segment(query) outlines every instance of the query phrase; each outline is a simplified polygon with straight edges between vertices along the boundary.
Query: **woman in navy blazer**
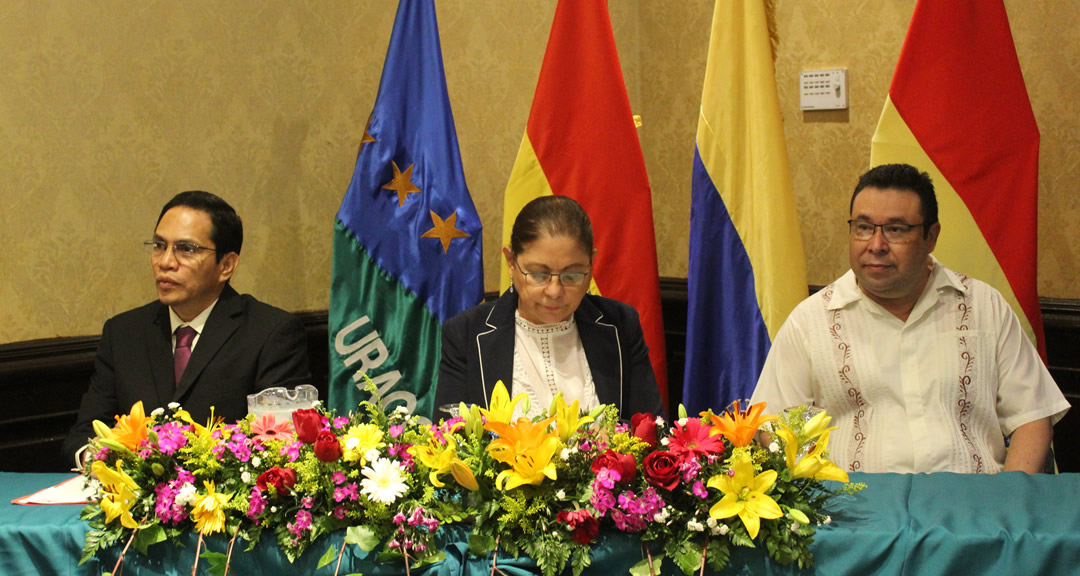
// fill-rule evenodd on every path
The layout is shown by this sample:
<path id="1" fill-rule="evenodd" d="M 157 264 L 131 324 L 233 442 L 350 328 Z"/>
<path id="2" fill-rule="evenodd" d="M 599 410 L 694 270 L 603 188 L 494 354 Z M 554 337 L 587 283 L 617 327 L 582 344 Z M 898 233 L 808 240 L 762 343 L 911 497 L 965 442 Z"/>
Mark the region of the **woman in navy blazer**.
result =
<path id="1" fill-rule="evenodd" d="M 511 272 L 512 286 L 499 299 L 476 306 L 448 320 L 442 328 L 442 353 L 435 407 L 462 402 L 487 407 L 496 383 L 501 380 L 513 394 L 524 393 L 542 404 L 532 411 L 545 409 L 554 393 L 562 393 L 569 401 L 580 398 L 582 409 L 591 403 L 614 404 L 626 418 L 637 412 L 663 413 L 663 407 L 637 312 L 632 307 L 610 299 L 586 294 L 590 281 L 593 250 L 591 222 L 579 204 L 566 196 L 545 196 L 529 202 L 516 217 L 509 246 L 502 248 Z"/>

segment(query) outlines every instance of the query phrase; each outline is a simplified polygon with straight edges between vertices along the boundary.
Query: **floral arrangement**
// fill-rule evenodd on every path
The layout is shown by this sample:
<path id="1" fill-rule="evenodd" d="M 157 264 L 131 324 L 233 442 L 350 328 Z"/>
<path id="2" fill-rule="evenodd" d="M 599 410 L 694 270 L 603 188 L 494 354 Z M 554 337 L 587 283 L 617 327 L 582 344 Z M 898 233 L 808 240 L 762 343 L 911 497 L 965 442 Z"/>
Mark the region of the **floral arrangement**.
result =
<path id="1" fill-rule="evenodd" d="M 590 565 L 590 551 L 604 529 L 637 534 L 643 543 L 643 557 L 632 572 L 658 574 L 666 557 L 688 575 L 707 566 L 719 572 L 728 564 L 732 546 L 763 547 L 776 563 L 809 567 L 813 560 L 808 547 L 818 526 L 831 520 L 823 511 L 829 497 L 862 489 L 827 459 L 830 418 L 822 411 L 794 408 L 780 417 L 764 414 L 764 404 L 689 417 L 684 412 L 671 424 L 652 414 L 636 414 L 626 422 L 613 406 L 602 406 L 586 415 L 557 395 L 549 410 L 535 419 L 514 416 L 528 411 L 528 397 L 510 396 L 500 381 L 487 410 L 461 404 L 458 417 L 428 425 L 401 407 L 387 412 L 375 397 L 346 416 L 319 407 L 294 412 L 290 423 L 265 415 L 227 424 L 216 418 L 199 424 L 177 405 L 146 415 L 140 402 L 112 428 L 97 421 L 85 473 L 99 495 L 82 513 L 92 526 L 86 537 L 83 562 L 103 548 L 124 543 L 114 574 L 132 544 L 139 551 L 194 530 L 200 535 L 194 562 L 205 559 L 217 574 L 227 573 L 237 537 L 254 547 L 264 532 L 271 533 L 290 562 L 326 533 L 346 529 L 345 544 L 379 552 L 379 560 L 403 562 L 407 571 L 445 558 L 434 539 L 440 526 L 457 523 L 468 527 L 470 553 L 491 559 L 493 572 L 500 557 L 528 555 L 547 576 L 571 567 L 576 576 Z M 226 554 L 200 552 L 204 536 L 220 532 L 230 539 Z M 319 568 L 335 563 L 336 575 L 344 552 L 331 546 L 321 557 Z"/>

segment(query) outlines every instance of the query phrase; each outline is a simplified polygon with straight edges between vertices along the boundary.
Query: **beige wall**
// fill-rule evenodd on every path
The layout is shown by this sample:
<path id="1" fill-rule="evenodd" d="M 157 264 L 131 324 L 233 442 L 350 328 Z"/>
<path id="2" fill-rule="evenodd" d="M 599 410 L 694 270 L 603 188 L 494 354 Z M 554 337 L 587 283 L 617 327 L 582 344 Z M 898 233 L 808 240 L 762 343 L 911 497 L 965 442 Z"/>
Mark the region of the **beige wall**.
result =
<path id="1" fill-rule="evenodd" d="M 97 333 L 107 317 L 154 298 L 148 259 L 138 244 L 151 235 L 159 207 L 177 191 L 201 187 L 226 197 L 245 218 L 247 236 L 236 287 L 289 310 L 313 310 L 327 307 L 332 220 L 349 180 L 361 130 L 374 99 L 396 6 L 388 0 L 196 2 L 75 1 L 7 2 L 0 14 L 0 143 L 0 343 Z M 811 283 L 825 283 L 846 270 L 844 215 L 853 181 L 868 164 L 870 142 L 915 0 L 777 0 L 777 77 Z M 553 13 L 555 1 L 454 0 L 438 3 L 446 71 L 467 180 L 483 221 L 487 289 L 496 289 L 502 194 L 524 128 Z M 609 4 L 632 106 L 645 120 L 639 132 L 653 188 L 661 276 L 686 277 L 690 166 L 712 9 L 711 0 L 611 0 Z M 1080 298 L 1077 269 L 1080 163 L 1080 6 L 1073 0 L 1005 1 L 1042 138 L 1040 173 L 1040 292 L 1045 297 Z M 848 67 L 851 107 L 847 112 L 801 113 L 795 88 L 800 69 Z"/>

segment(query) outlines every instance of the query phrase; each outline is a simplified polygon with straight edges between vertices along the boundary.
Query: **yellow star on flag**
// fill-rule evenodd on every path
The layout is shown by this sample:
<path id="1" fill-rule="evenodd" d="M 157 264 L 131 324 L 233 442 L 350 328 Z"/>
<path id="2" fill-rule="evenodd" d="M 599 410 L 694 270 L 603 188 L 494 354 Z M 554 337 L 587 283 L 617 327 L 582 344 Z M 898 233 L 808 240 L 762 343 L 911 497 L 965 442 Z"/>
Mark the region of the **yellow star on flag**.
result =
<path id="1" fill-rule="evenodd" d="M 433 223 L 433 228 L 422 234 L 421 238 L 437 238 L 441 241 L 444 253 L 447 253 L 451 240 L 455 238 L 463 238 L 471 236 L 462 230 L 456 229 L 455 225 L 457 217 L 456 211 L 451 214 L 445 221 L 433 211 L 430 211 Z"/>
<path id="2" fill-rule="evenodd" d="M 411 182 L 411 175 L 415 164 L 411 164 L 404 172 L 401 172 L 395 161 L 391 161 L 394 173 L 393 180 L 381 188 L 396 191 L 398 196 L 399 208 L 403 205 L 408 194 L 423 192 Z"/>
<path id="3" fill-rule="evenodd" d="M 358 148 L 357 157 L 358 159 L 363 146 L 365 143 L 374 142 L 378 142 L 369 132 L 371 121 L 370 115 L 364 127 L 364 131 L 361 142 Z"/>

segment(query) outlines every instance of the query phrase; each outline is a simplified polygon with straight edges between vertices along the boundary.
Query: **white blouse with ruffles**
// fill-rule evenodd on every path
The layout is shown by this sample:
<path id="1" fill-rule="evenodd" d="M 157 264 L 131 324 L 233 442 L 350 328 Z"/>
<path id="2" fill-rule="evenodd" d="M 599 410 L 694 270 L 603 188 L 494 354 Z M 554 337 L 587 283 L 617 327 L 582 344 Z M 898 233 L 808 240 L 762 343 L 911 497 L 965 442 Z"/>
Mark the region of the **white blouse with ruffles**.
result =
<path id="1" fill-rule="evenodd" d="M 556 394 L 561 392 L 567 404 L 578 401 L 580 410 L 589 411 L 599 405 L 594 382 L 573 316 L 569 320 L 552 324 L 534 324 L 523 318 L 515 310 L 515 337 L 513 379 L 510 395 L 527 394 L 531 404 L 529 411 L 525 413 L 520 403 L 515 409 L 514 419 L 523 416 L 532 418 L 547 410 Z"/>

